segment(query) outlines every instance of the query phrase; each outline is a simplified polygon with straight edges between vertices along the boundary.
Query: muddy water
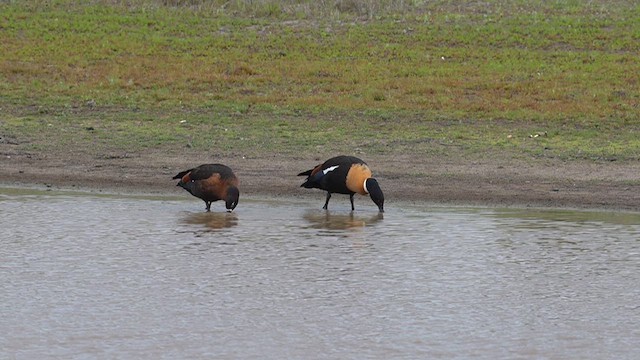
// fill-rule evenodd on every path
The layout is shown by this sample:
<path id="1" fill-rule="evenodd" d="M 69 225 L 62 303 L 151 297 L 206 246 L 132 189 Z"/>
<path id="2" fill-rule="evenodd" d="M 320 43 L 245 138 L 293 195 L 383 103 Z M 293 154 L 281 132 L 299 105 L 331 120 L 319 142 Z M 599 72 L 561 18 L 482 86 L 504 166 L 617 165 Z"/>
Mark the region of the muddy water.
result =
<path id="1" fill-rule="evenodd" d="M 126 196 L 106 196 L 0 189 L 0 359 L 89 359 L 93 358 L 144 359 L 280 359 L 287 358 L 342 359 L 640 359 L 640 214 L 558 211 L 412 207 L 388 202 L 384 217 L 365 198 L 358 198 L 356 213 L 349 212 L 348 198 L 334 197 L 331 212 L 319 211 L 325 197 L 319 193 L 316 201 L 243 199 L 234 214 L 222 212 L 223 204 L 214 204 L 214 213 L 203 213 L 204 203 L 192 198 L 149 198 Z"/>

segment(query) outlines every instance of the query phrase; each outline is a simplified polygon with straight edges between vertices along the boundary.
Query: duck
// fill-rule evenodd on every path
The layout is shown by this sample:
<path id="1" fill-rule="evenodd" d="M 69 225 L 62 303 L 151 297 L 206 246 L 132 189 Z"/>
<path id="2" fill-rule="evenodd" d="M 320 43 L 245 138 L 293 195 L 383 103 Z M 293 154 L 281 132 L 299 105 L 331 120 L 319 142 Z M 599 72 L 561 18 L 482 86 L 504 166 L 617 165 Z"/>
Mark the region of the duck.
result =
<path id="1" fill-rule="evenodd" d="M 384 212 L 384 196 L 377 180 L 372 177 L 372 172 L 369 167 L 363 160 L 353 156 L 340 155 L 329 159 L 309 170 L 299 173 L 298 176 L 307 176 L 306 181 L 300 186 L 306 188 L 316 188 L 327 191 L 326 199 L 323 209 L 327 211 L 329 201 L 333 193 L 346 194 L 350 195 L 351 208 L 354 212 L 354 195 L 357 193 L 363 195 L 369 195 L 372 200 L 377 206 L 380 212 Z"/>
<path id="2" fill-rule="evenodd" d="M 232 212 L 237 206 L 239 199 L 238 179 L 230 167 L 222 164 L 204 164 L 197 167 L 180 172 L 172 178 L 181 180 L 176 184 L 187 191 L 192 195 L 203 200 L 206 205 L 206 211 L 210 213 L 211 203 L 220 200 L 225 201 L 226 208 L 228 212 Z"/>

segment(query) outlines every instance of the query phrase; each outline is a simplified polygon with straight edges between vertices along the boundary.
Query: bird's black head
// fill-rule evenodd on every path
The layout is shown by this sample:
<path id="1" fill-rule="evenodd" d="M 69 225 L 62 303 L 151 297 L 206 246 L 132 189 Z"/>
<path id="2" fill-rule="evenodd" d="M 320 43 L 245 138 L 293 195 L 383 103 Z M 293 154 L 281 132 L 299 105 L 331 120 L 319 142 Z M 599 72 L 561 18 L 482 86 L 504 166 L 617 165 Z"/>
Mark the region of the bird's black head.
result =
<path id="1" fill-rule="evenodd" d="M 366 189 L 374 203 L 378 206 L 380 212 L 384 212 L 384 196 L 382 191 L 376 179 L 372 178 L 368 178 L 365 183 L 366 185 Z"/>
<path id="2" fill-rule="evenodd" d="M 237 205 L 239 201 L 239 192 L 238 188 L 234 186 L 230 186 L 227 191 L 227 194 L 225 200 L 226 205 L 226 209 L 230 212 L 234 210 Z"/>

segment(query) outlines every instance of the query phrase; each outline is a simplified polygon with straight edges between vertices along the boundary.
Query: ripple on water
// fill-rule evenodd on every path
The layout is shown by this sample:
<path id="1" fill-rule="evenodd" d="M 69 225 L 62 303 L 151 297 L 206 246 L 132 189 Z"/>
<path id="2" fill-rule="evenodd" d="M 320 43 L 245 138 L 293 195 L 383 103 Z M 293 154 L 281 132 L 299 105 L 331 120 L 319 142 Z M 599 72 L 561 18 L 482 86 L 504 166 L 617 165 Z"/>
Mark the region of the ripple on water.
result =
<path id="1" fill-rule="evenodd" d="M 589 212 L 410 207 L 390 208 L 382 215 L 372 206 L 352 212 L 338 206 L 332 211 L 319 210 L 303 202 L 245 198 L 235 212 L 202 212 L 200 204 L 190 199 L 155 198 L 0 190 L 0 276 L 0 335 L 0 355 L 19 358 L 133 357 L 138 358 L 302 358 L 313 352 L 317 358 L 603 358 L 638 359 L 638 307 L 640 271 L 639 215 Z"/>

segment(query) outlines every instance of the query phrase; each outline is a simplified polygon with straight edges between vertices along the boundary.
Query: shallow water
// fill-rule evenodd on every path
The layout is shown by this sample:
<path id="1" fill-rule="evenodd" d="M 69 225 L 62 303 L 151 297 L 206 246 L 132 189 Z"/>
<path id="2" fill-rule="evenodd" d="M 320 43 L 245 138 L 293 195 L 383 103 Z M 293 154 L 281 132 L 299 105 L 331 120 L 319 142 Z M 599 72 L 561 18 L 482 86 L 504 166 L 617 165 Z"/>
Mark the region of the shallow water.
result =
<path id="1" fill-rule="evenodd" d="M 0 189 L 0 359 L 98 358 L 173 359 L 272 359 L 295 358 L 336 359 L 639 359 L 640 352 L 640 214 L 511 209 L 446 208 L 388 203 L 383 217 L 367 198 L 357 198 L 355 214 L 349 211 L 348 197 L 333 196 L 330 212 L 319 210 L 325 198 L 319 191 L 316 201 L 243 199 L 234 213 L 223 212 L 223 203 L 214 203 L 212 213 L 203 213 L 204 203 L 194 198 L 110 196 Z"/>

